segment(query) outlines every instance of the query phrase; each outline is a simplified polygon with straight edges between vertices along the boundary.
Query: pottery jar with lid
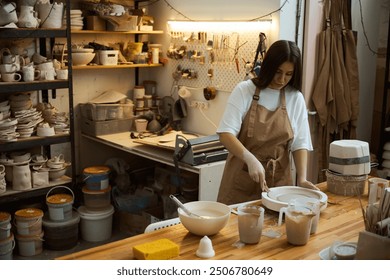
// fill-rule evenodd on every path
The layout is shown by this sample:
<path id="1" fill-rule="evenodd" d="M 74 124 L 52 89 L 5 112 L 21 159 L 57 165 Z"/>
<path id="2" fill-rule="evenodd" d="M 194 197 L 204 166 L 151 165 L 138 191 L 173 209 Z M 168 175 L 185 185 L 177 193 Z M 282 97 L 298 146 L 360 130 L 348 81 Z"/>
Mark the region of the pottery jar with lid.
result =
<path id="1" fill-rule="evenodd" d="M 35 236 L 41 234 L 42 230 L 42 218 L 44 214 L 42 210 L 37 208 L 25 208 L 23 209 L 17 210 L 14 215 L 16 228 L 19 235 L 23 235 Z"/>

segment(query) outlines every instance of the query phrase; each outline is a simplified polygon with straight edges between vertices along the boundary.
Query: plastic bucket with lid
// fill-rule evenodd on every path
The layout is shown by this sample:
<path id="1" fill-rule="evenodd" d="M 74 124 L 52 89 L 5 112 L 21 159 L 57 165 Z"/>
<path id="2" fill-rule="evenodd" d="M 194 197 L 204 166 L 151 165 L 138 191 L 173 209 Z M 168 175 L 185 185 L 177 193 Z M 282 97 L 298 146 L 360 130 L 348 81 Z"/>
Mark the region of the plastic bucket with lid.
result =
<path id="1" fill-rule="evenodd" d="M 46 198 L 46 203 L 48 207 L 49 218 L 54 221 L 63 221 L 72 218 L 72 208 L 74 200 L 74 195 L 73 191 L 69 188 L 65 186 L 58 186 L 53 188 L 47 193 Z M 59 188 L 63 188 L 69 191 L 72 194 L 61 193 L 55 194 L 48 196 L 52 191 Z"/>
<path id="2" fill-rule="evenodd" d="M 106 209 L 98 211 L 94 211 L 90 210 L 84 206 L 81 206 L 77 209 L 81 219 L 80 222 L 80 227 L 82 239 L 86 241 L 95 242 L 103 241 L 109 239 L 112 233 L 112 223 L 113 219 L 114 207 L 111 205 Z"/>
<path id="3" fill-rule="evenodd" d="M 17 241 L 19 254 L 22 256 L 27 256 L 25 257 L 34 256 L 40 254 L 43 250 L 43 237 L 44 233 L 43 230 L 40 234 L 36 235 L 27 235 L 29 236 L 23 235 L 16 235 L 16 239 Z"/>
<path id="4" fill-rule="evenodd" d="M 0 260 L 11 260 L 14 247 L 15 247 L 15 242 L 13 234 L 9 234 L 11 235 L 7 238 L 0 240 Z"/>
<path id="5" fill-rule="evenodd" d="M 84 180 L 86 187 L 90 190 L 101 190 L 105 189 L 109 187 L 109 178 L 110 168 L 107 166 L 90 166 L 92 167 L 88 167 L 83 170 Z"/>
<path id="6" fill-rule="evenodd" d="M 0 212 L 0 241 L 10 237 L 11 235 L 11 228 L 12 226 L 10 222 L 11 220 L 11 215 L 7 212 Z"/>
<path id="7" fill-rule="evenodd" d="M 85 207 L 91 210 L 98 210 L 107 209 L 111 204 L 111 188 L 110 185 L 107 189 L 94 191 L 90 190 L 85 187 L 82 188 L 83 195 L 84 199 L 84 203 Z"/>
<path id="8" fill-rule="evenodd" d="M 21 209 L 15 212 L 14 219 L 15 217 L 15 224 L 17 231 L 18 235 L 27 235 L 36 236 L 42 233 L 42 222 L 43 212 L 41 209 L 35 208 L 24 208 L 26 209 Z"/>
<path id="9" fill-rule="evenodd" d="M 70 249 L 76 246 L 78 241 L 78 232 L 80 217 L 76 211 L 72 211 L 72 216 L 69 220 L 63 221 L 52 221 L 49 217 L 48 213 L 45 214 L 42 221 L 44 230 L 44 244 L 47 249 L 56 250 L 65 250 Z"/>

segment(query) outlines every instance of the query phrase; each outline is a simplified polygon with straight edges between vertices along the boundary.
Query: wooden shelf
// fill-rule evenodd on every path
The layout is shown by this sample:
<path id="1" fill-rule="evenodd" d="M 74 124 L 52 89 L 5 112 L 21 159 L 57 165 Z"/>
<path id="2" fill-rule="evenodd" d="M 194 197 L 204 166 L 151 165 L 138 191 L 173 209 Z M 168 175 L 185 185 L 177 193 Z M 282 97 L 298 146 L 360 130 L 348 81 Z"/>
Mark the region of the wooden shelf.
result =
<path id="1" fill-rule="evenodd" d="M 31 148 L 37 146 L 42 146 L 58 144 L 65 143 L 71 141 L 71 139 L 70 134 L 57 134 L 53 136 L 44 137 L 36 136 L 32 136 L 28 138 L 18 138 L 18 140 L 14 142 L 0 142 L 0 150 L 1 152 L 8 151 L 6 152 L 12 151 Z"/>
<path id="2" fill-rule="evenodd" d="M 68 82 L 68 80 L 51 80 L 53 81 L 45 80 L 41 80 L 43 81 L 21 82 L 0 82 L 0 93 L 5 93 L 21 91 L 28 91 L 43 90 L 54 89 L 67 88 L 69 87 Z"/>
<path id="3" fill-rule="evenodd" d="M 58 37 L 66 37 L 67 35 L 67 29 L 65 28 L 56 29 L 34 28 L 2 28 L 4 29 L 0 29 L 0 38 L 45 38 L 49 37 L 51 38 Z"/>
<path id="4" fill-rule="evenodd" d="M 119 34 L 117 35 L 124 34 L 122 35 L 131 34 L 135 34 L 140 35 L 145 34 L 145 35 L 149 34 L 153 35 L 154 34 L 161 34 L 165 33 L 161 30 L 145 31 L 139 31 L 135 30 L 131 31 L 107 31 L 89 30 L 73 30 L 72 29 L 71 34 Z"/>
<path id="5" fill-rule="evenodd" d="M 77 66 L 73 66 L 72 69 L 75 70 L 91 70 L 91 69 L 95 70 L 100 69 L 114 69 L 112 68 L 118 69 L 123 68 L 121 69 L 134 68 L 143 68 L 156 67 L 160 67 L 164 65 L 162 64 L 121 64 L 119 65 L 97 65 Z"/>
<path id="6" fill-rule="evenodd" d="M 22 197 L 27 197 L 31 196 L 31 192 L 33 192 L 38 191 L 36 192 L 42 191 L 46 192 L 46 189 L 49 188 L 60 185 L 70 184 L 72 182 L 72 178 L 71 178 L 67 176 L 62 176 L 61 178 L 57 180 L 53 180 L 49 181 L 49 185 L 44 187 L 39 187 L 18 191 L 10 189 L 7 189 L 5 193 L 0 194 L 0 201 L 7 200 L 17 200 L 21 198 Z"/>

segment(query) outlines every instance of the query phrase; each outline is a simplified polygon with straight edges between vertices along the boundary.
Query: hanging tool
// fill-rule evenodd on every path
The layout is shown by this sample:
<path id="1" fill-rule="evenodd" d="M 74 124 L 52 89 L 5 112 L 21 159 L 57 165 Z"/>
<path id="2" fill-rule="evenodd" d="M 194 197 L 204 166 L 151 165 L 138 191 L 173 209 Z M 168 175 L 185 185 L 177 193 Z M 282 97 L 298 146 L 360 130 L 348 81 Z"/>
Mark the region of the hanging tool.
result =
<path id="1" fill-rule="evenodd" d="M 266 51 L 266 35 L 262 32 L 260 32 L 259 37 L 259 43 L 257 48 L 255 57 L 252 68 L 252 72 L 255 73 L 255 72 L 259 66 L 258 59 L 259 53 L 261 56 L 261 62 L 264 58 L 264 55 Z"/>
<path id="2" fill-rule="evenodd" d="M 237 36 L 236 45 L 234 51 L 233 61 L 235 61 L 237 72 L 238 73 L 240 73 L 239 67 L 239 63 L 238 54 L 240 48 L 248 42 L 249 41 L 247 41 L 240 45 L 239 42 L 240 35 L 238 33 Z"/>

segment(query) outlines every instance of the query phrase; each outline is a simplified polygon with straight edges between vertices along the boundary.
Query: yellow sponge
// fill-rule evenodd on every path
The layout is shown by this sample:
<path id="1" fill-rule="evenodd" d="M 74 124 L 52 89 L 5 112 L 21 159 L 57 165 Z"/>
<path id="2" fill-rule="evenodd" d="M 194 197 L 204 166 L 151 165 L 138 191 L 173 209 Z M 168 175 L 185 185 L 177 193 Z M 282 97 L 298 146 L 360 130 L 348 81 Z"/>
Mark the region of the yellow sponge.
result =
<path id="1" fill-rule="evenodd" d="M 169 259 L 175 257 L 179 255 L 179 246 L 170 240 L 168 239 L 160 239 L 155 241 L 144 243 L 133 247 L 133 253 L 135 258 L 141 260 L 164 260 Z"/>

